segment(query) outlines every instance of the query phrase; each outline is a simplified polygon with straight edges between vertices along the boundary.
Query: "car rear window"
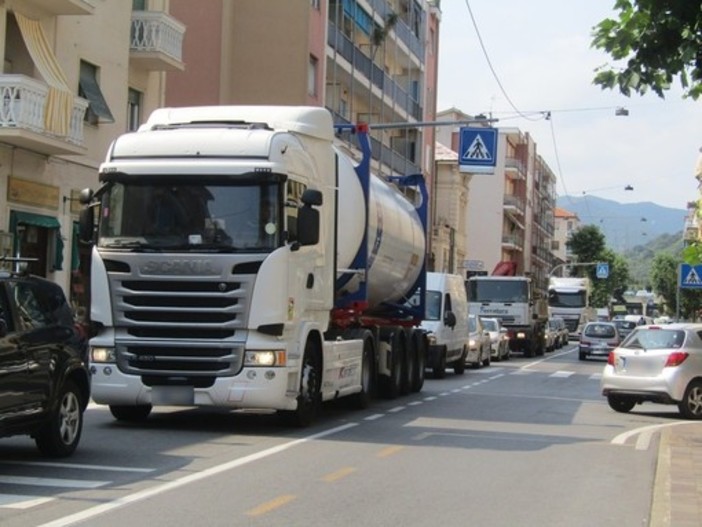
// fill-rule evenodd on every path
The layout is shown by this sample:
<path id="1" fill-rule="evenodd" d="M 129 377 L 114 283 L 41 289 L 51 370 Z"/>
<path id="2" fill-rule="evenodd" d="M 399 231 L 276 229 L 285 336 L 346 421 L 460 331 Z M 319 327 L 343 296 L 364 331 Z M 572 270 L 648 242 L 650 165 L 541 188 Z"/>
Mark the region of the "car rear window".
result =
<path id="1" fill-rule="evenodd" d="M 635 323 L 631 321 L 619 321 L 615 323 L 619 328 L 624 329 L 630 330 L 637 326 L 636 325 Z"/>
<path id="2" fill-rule="evenodd" d="M 665 330 L 654 328 L 652 329 L 640 329 L 634 333 L 632 333 L 630 338 L 626 341 L 624 347 L 629 348 L 662 349 L 681 348 L 685 339 L 685 332 L 681 330 Z"/>
<path id="3" fill-rule="evenodd" d="M 592 324 L 585 327 L 584 334 L 589 337 L 602 338 L 611 338 L 615 337 L 615 329 L 612 325 L 598 324 Z"/>

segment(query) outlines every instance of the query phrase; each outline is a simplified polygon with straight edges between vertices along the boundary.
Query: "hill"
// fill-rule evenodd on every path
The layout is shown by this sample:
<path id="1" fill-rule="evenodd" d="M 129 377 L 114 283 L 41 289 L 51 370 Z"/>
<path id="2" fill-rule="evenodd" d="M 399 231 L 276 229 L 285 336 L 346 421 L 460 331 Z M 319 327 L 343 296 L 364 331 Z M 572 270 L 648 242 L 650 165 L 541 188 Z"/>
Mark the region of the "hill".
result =
<path id="1" fill-rule="evenodd" d="M 682 231 L 687 211 L 683 209 L 677 209 L 661 206 L 651 202 L 630 203 L 626 204 L 593 196 L 587 195 L 582 197 L 568 196 L 560 196 L 557 200 L 557 206 L 574 213 L 578 216 L 583 225 L 597 225 L 606 237 L 608 247 L 620 254 L 632 249 L 637 246 L 647 245 L 649 241 L 655 239 L 664 234 L 673 235 Z"/>
<path id="2" fill-rule="evenodd" d="M 682 235 L 682 231 L 674 234 L 663 234 L 650 241 L 646 244 L 636 246 L 622 254 L 629 266 L 631 279 L 630 289 L 638 290 L 650 285 L 649 278 L 650 269 L 654 256 L 659 253 L 667 253 L 679 257 L 683 248 Z"/>

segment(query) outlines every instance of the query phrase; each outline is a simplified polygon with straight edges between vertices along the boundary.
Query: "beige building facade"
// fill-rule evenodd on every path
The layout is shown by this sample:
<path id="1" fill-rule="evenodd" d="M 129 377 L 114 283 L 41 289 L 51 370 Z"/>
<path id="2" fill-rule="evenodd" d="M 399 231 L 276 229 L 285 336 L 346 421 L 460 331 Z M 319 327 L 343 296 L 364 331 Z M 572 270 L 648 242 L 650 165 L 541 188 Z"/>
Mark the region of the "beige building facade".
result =
<path id="1" fill-rule="evenodd" d="M 0 2 L 0 50 L 4 59 L 0 87 L 2 106 L 0 113 L 0 233 L 2 255 L 29 258 L 29 271 L 54 281 L 65 289 L 77 309 L 85 307 L 87 282 L 79 267 L 80 259 L 86 257 L 77 241 L 78 192 L 85 187 L 97 188 L 98 168 L 112 140 L 118 135 L 137 126 L 144 114 L 164 103 L 164 71 L 182 68 L 181 47 L 185 27 L 167 13 L 168 2 L 164 0 L 147 2 L 107 2 L 96 0 L 5 0 Z M 13 267 L 5 261 L 4 268 Z"/>

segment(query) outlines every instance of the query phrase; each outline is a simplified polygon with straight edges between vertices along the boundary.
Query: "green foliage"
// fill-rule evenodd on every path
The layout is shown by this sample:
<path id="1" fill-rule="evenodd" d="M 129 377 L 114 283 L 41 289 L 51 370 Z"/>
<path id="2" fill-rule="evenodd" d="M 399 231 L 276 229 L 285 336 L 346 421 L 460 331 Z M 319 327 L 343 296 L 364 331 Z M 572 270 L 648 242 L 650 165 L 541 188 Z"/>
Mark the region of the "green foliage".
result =
<path id="1" fill-rule="evenodd" d="M 702 263 L 702 243 L 696 242 L 686 247 L 683 251 L 683 258 L 684 262 L 693 265 L 698 265 Z"/>
<path id="2" fill-rule="evenodd" d="M 679 259 L 671 254 L 663 253 L 659 253 L 654 256 L 650 272 L 650 279 L 654 292 L 663 298 L 669 312 L 673 312 L 675 308 L 677 299 L 677 284 Z"/>
<path id="3" fill-rule="evenodd" d="M 696 99 L 702 94 L 702 0 L 617 0 L 614 7 L 619 13 L 619 19 L 605 19 L 593 28 L 592 46 L 604 50 L 616 61 L 625 62 L 617 67 L 609 64 L 597 68 L 594 83 L 606 89 L 617 89 L 627 97 L 632 93 L 644 94 L 650 89 L 662 98 L 677 76 L 686 96 Z"/>
<path id="4" fill-rule="evenodd" d="M 664 253 L 672 255 L 678 259 L 683 247 L 682 236 L 682 231 L 674 234 L 663 234 L 650 240 L 646 245 L 639 245 L 625 252 L 623 256 L 629 264 L 631 281 L 628 288 L 637 290 L 646 288 L 647 286 L 651 285 L 650 274 L 652 263 L 655 256 L 660 253 Z"/>
<path id="5" fill-rule="evenodd" d="M 576 261 L 581 263 L 598 261 L 598 258 L 605 249 L 605 236 L 597 226 L 593 225 L 585 225 L 574 231 L 566 245 L 576 257 Z M 573 275 L 578 276 L 586 276 L 586 271 L 582 268 L 575 267 L 573 270 Z"/>

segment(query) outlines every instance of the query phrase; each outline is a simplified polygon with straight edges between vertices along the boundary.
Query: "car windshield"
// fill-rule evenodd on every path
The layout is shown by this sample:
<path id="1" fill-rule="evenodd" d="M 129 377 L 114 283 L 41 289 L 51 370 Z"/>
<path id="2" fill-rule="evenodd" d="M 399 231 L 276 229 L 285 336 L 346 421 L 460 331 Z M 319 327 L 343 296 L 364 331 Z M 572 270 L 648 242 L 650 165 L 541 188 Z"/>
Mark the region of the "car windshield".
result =
<path id="1" fill-rule="evenodd" d="M 98 246 L 102 248 L 137 251 L 181 250 L 236 251 L 269 251 L 278 246 L 281 240 L 280 214 L 278 208 L 279 184 L 253 182 L 230 184 L 199 182 L 185 182 L 164 177 L 161 181 L 151 178 L 144 182 L 112 182 L 105 187 L 101 200 Z"/>
<path id="2" fill-rule="evenodd" d="M 611 338 L 615 337 L 616 333 L 615 327 L 609 324 L 590 324 L 585 327 L 583 334 L 588 337 L 601 338 Z"/>
<path id="3" fill-rule="evenodd" d="M 498 331 L 497 323 L 495 320 L 489 319 L 483 319 L 483 325 L 486 330 L 491 331 Z"/>
<path id="4" fill-rule="evenodd" d="M 641 328 L 632 332 L 622 347 L 628 348 L 659 349 L 665 349 L 678 348 L 682 347 L 685 340 L 685 332 L 681 330 L 668 330 L 657 328 Z"/>

